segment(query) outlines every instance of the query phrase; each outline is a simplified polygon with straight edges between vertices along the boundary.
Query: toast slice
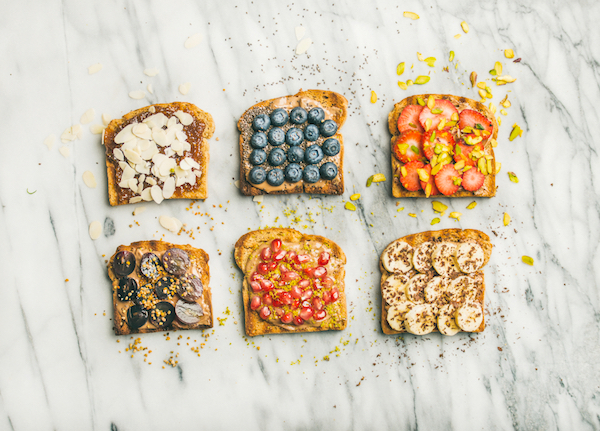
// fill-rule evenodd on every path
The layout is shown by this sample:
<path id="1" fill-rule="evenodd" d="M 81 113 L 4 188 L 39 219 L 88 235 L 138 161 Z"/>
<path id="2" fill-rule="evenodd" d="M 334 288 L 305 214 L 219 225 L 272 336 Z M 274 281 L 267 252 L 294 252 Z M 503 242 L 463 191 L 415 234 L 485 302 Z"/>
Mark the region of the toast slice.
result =
<path id="1" fill-rule="evenodd" d="M 239 144 L 240 158 L 240 189 L 244 195 L 308 193 L 340 195 L 344 192 L 343 169 L 344 144 L 340 130 L 345 122 L 348 114 L 348 103 L 345 97 L 340 94 L 331 91 L 317 90 L 306 90 L 293 95 L 267 100 L 259 103 L 246 110 L 237 123 L 240 134 Z M 289 115 L 295 107 L 301 107 L 307 112 L 314 108 L 321 108 L 324 112 L 324 119 L 313 120 L 309 119 L 299 124 L 295 124 L 289 119 L 281 126 L 269 125 L 262 133 L 269 134 L 273 128 L 279 128 L 286 134 L 290 128 L 296 128 L 306 132 L 306 128 L 311 124 L 321 127 L 323 121 L 332 120 L 337 126 L 337 130 L 333 136 L 325 136 L 320 132 L 316 140 L 312 141 L 305 139 L 297 146 L 304 151 L 309 147 L 316 145 L 323 150 L 325 141 L 332 138 L 339 142 L 339 150 L 323 154 L 322 160 L 311 165 L 317 167 L 319 179 L 314 182 L 305 181 L 304 176 L 300 175 L 299 180 L 291 182 L 286 178 L 281 180 L 283 172 L 291 162 L 300 165 L 300 171 L 303 175 L 307 165 L 300 152 L 299 158 L 291 158 L 289 151 L 292 146 L 288 142 L 273 144 L 269 141 L 262 146 L 258 145 L 253 148 L 251 141 L 252 135 L 262 131 L 253 129 L 253 122 L 256 117 L 264 114 L 270 117 L 275 109 L 283 109 Z M 250 162 L 250 157 L 254 150 L 263 151 L 265 156 L 277 149 L 282 150 L 287 157 L 280 166 L 271 165 L 268 158 L 261 163 L 255 165 Z M 250 181 L 250 173 L 254 167 L 262 170 L 266 173 L 276 169 L 281 169 L 279 176 L 281 183 L 271 183 L 267 176 L 260 184 Z M 327 163 L 332 163 L 337 170 L 337 174 L 330 179 L 323 175 L 321 167 Z M 255 164 L 261 160 L 254 160 Z"/>
<path id="2" fill-rule="evenodd" d="M 176 245 L 161 241 L 141 241 L 118 247 L 108 264 L 108 273 L 112 283 L 115 335 L 121 335 L 183 329 L 203 329 L 213 327 L 213 315 L 211 290 L 209 286 L 210 276 L 208 263 L 209 257 L 205 251 L 188 245 Z"/>
<path id="3" fill-rule="evenodd" d="M 476 191 L 465 190 L 462 186 L 454 193 L 446 197 L 490 197 L 495 196 L 496 190 L 495 178 L 496 170 L 496 165 L 493 147 L 497 139 L 498 125 L 493 113 L 482 103 L 468 98 L 451 95 L 431 94 L 423 94 L 408 97 L 395 104 L 388 117 L 389 130 L 392 135 L 391 143 L 393 147 L 401 134 L 398 129 L 398 120 L 404 108 L 410 105 L 426 105 L 430 95 L 435 100 L 440 99 L 450 101 L 459 113 L 466 109 L 474 110 L 486 117 L 492 125 L 493 130 L 483 147 L 483 156 L 486 160 L 486 171 L 483 185 Z M 405 164 L 396 159 L 392 150 L 391 155 L 391 161 L 393 177 L 392 184 L 392 195 L 397 198 L 408 197 L 429 197 L 424 190 L 420 188 L 414 192 L 405 188 L 400 181 L 401 169 Z M 457 126 L 453 126 L 451 132 L 458 143 L 461 138 L 461 133 Z M 428 164 L 427 158 L 422 159 Z M 487 172 L 490 167 L 491 171 Z"/>
<path id="4" fill-rule="evenodd" d="M 131 112 L 119 119 L 112 120 L 104 131 L 102 140 L 105 146 L 108 183 L 109 204 L 113 206 L 153 200 L 159 204 L 164 199 L 206 199 L 208 193 L 207 184 L 207 175 L 209 159 L 209 145 L 208 140 L 214 134 L 215 126 L 211 115 L 192 104 L 183 102 L 151 105 Z"/>
<path id="5" fill-rule="evenodd" d="M 244 274 L 242 292 L 245 315 L 245 329 L 248 336 L 283 333 L 313 332 L 331 330 L 344 330 L 347 324 L 347 314 L 345 288 L 345 270 L 346 256 L 340 247 L 329 239 L 315 235 L 306 235 L 290 228 L 272 228 L 246 233 L 235 244 L 235 261 Z"/>
<path id="6" fill-rule="evenodd" d="M 381 307 L 381 324 L 384 334 L 399 334 L 407 332 L 406 313 L 414 309 L 417 304 L 429 307 L 430 317 L 436 322 L 429 321 L 426 332 L 441 332 L 448 336 L 458 332 L 481 332 L 485 329 L 484 311 L 485 307 L 485 281 L 483 268 L 489 260 L 492 252 L 492 245 L 488 235 L 480 231 L 471 229 L 447 229 L 436 231 L 429 231 L 405 236 L 394 241 L 388 245 L 380 257 L 381 285 L 382 302 Z M 475 316 L 482 321 L 466 331 L 456 324 L 455 313 L 464 305 L 468 306 L 473 305 L 479 309 L 481 316 Z M 441 245 L 449 243 L 463 245 L 458 254 L 459 265 L 456 260 L 457 252 L 449 260 Z M 473 243 L 480 247 L 479 252 L 469 255 L 464 253 Z M 431 267 L 434 257 L 439 262 L 447 262 L 449 266 L 437 264 Z M 446 326 L 439 331 L 439 323 L 453 325 L 453 331 Z M 389 317 L 395 325 L 397 329 L 391 327 Z M 425 335 L 416 330 L 416 335 Z M 440 322 L 439 318 L 440 314 L 444 314 Z M 462 270 L 472 271 L 464 274 Z M 477 259 L 477 265 L 471 265 Z"/>

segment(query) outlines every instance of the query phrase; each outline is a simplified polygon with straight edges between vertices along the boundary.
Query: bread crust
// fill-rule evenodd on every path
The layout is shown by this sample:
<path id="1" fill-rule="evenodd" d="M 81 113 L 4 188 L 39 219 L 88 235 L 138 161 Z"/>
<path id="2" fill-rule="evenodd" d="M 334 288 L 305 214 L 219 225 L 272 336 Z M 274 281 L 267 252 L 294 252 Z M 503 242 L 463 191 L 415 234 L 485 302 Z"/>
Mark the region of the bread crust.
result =
<path id="1" fill-rule="evenodd" d="M 329 330 L 344 330 L 347 325 L 347 312 L 345 288 L 345 269 L 346 257 L 339 245 L 324 237 L 316 235 L 306 235 L 291 228 L 270 228 L 250 232 L 239 238 L 235 245 L 234 255 L 236 263 L 244 274 L 242 291 L 245 319 L 245 331 L 248 336 L 283 333 L 291 333 L 314 332 Z M 340 295 L 336 304 L 339 304 L 339 311 L 337 315 L 330 318 L 325 326 L 311 326 L 297 327 L 290 325 L 291 329 L 269 323 L 261 319 L 258 313 L 250 309 L 250 288 L 247 278 L 246 267 L 254 252 L 263 245 L 268 244 L 277 237 L 284 242 L 302 243 L 307 241 L 324 244 L 331 250 L 331 259 L 338 259 L 340 263 L 340 268 L 336 273 L 327 275 L 336 280 Z"/>
<path id="2" fill-rule="evenodd" d="M 180 329 L 201 329 L 212 328 L 214 319 L 212 304 L 212 294 L 209 286 L 210 278 L 210 274 L 208 262 L 209 256 L 204 250 L 193 247 L 187 244 L 185 245 L 173 244 L 161 241 L 139 241 L 130 244 L 129 246 L 123 245 L 119 246 L 111 257 L 108 263 L 108 271 L 109 277 L 112 283 L 113 301 L 114 330 L 116 335 L 125 335 L 133 333 L 144 333 L 177 330 Z M 190 255 L 191 265 L 197 265 L 200 270 L 200 278 L 203 285 L 203 293 L 201 302 L 208 306 L 208 322 L 194 325 L 183 325 L 176 318 L 170 327 L 166 328 L 160 328 L 151 326 L 147 324 L 140 328 L 132 331 L 123 319 L 118 310 L 120 301 L 117 295 L 117 290 L 119 286 L 119 277 L 113 272 L 113 264 L 116 254 L 122 251 L 129 251 L 135 254 L 135 251 L 142 249 L 154 253 L 160 258 L 164 252 L 173 247 L 181 249 L 185 251 Z M 139 267 L 139 259 L 136 259 L 136 268 L 133 272 L 137 272 Z M 176 303 L 176 300 L 168 302 Z M 127 301 L 132 305 L 133 301 Z"/>
<path id="3" fill-rule="evenodd" d="M 482 268 L 474 273 L 482 277 L 482 288 L 478 300 L 482 305 L 485 310 L 485 285 L 484 268 L 487 264 L 491 256 L 493 246 L 488 235 L 478 230 L 472 229 L 443 229 L 445 230 L 429 231 L 407 235 L 391 242 L 402 241 L 406 242 L 414 248 L 427 241 L 439 242 L 443 241 L 458 242 L 475 241 L 481 246 L 484 252 L 484 262 Z M 380 284 L 381 302 L 381 324 L 383 333 L 390 335 L 407 333 L 393 330 L 387 321 L 389 305 L 386 302 L 383 296 L 383 290 L 385 281 L 392 273 L 386 270 L 383 264 L 380 255 L 379 268 L 382 275 Z M 485 313 L 484 318 L 480 326 L 476 332 L 482 332 L 485 328 Z M 438 332 L 437 325 L 433 332 Z"/>
<path id="4" fill-rule="evenodd" d="M 428 97 L 432 96 L 436 99 L 442 99 L 450 101 L 459 111 L 466 109 L 473 109 L 485 115 L 493 124 L 493 132 L 484 147 L 484 154 L 492 156 L 492 165 L 494 168 L 494 173 L 486 175 L 482 188 L 474 192 L 468 191 L 461 188 L 454 194 L 446 197 L 452 198 L 457 197 L 494 197 L 496 192 L 495 175 L 495 157 L 492 145 L 491 146 L 492 139 L 497 139 L 498 127 L 497 121 L 493 114 L 486 106 L 479 102 L 469 98 L 445 94 L 422 94 L 408 97 L 395 104 L 393 109 L 388 116 L 388 126 L 389 130 L 392 135 L 391 141 L 392 145 L 400 134 L 397 125 L 398 119 L 403 109 L 408 105 L 418 105 L 418 97 L 427 102 Z M 427 197 L 423 190 L 414 191 L 409 191 L 404 188 L 401 183 L 397 173 L 403 164 L 397 160 L 391 151 L 392 179 L 392 195 L 397 198 L 406 197 Z"/>
<path id="5" fill-rule="evenodd" d="M 304 91 L 300 90 L 297 94 L 263 101 L 254 105 L 245 111 L 238 121 L 238 129 L 240 133 L 239 143 L 240 165 L 240 189 L 243 194 L 249 196 L 268 194 L 282 194 L 305 193 L 342 195 L 344 191 L 343 168 L 344 144 L 342 135 L 340 131 L 347 118 L 348 112 L 348 101 L 343 95 L 330 91 L 313 89 Z M 341 147 L 340 153 L 334 157 L 338 166 L 338 176 L 332 180 L 322 180 L 314 184 L 306 183 L 302 180 L 295 184 L 291 184 L 282 190 L 265 191 L 252 185 L 246 178 L 252 166 L 247 162 L 251 149 L 247 141 L 248 126 L 257 112 L 273 110 L 276 104 L 292 100 L 292 98 L 303 98 L 318 102 L 324 109 L 329 111 L 338 126 L 338 131 L 332 138 L 338 139 Z"/>
<path id="6" fill-rule="evenodd" d="M 129 198 L 118 185 L 119 181 L 117 169 L 118 164 L 113 158 L 113 149 L 118 146 L 114 143 L 115 136 L 132 120 L 137 118 L 142 119 L 152 115 L 151 108 L 155 109 L 155 113 L 164 112 L 172 115 L 179 110 L 187 113 L 193 116 L 195 121 L 199 121 L 204 127 L 200 140 L 188 140 L 192 148 L 191 154 L 198 153 L 198 157 L 193 157 L 199 164 L 203 174 L 193 187 L 187 184 L 176 188 L 174 194 L 168 199 L 206 199 L 208 195 L 208 184 L 209 144 L 208 139 L 212 138 L 215 128 L 215 124 L 211 115 L 191 103 L 181 102 L 168 103 L 151 105 L 129 112 L 120 119 L 115 119 L 111 121 L 103 133 L 103 142 L 105 146 L 109 202 L 111 206 L 129 204 Z M 185 126 L 184 131 L 190 126 Z"/>

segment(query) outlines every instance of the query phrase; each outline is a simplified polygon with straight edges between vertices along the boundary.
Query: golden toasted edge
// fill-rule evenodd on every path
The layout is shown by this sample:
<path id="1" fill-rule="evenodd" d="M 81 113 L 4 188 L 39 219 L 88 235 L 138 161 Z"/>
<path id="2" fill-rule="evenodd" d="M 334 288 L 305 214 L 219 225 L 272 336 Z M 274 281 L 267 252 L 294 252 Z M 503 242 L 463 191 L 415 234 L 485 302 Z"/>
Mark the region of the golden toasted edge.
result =
<path id="1" fill-rule="evenodd" d="M 240 164 L 240 172 L 239 183 L 241 192 L 247 196 L 254 196 L 268 194 L 284 194 L 307 193 L 321 194 L 340 195 L 344 193 L 343 168 L 343 161 L 344 147 L 343 138 L 340 130 L 346 121 L 348 114 L 348 100 L 342 95 L 333 91 L 312 89 L 312 90 L 301 91 L 294 95 L 279 97 L 263 101 L 256 104 L 247 109 L 242 115 L 238 121 L 238 129 L 240 132 L 239 144 Z M 254 109 L 271 105 L 272 103 L 286 97 L 306 97 L 317 101 L 323 106 L 334 112 L 334 120 L 338 126 L 338 131 L 335 136 L 339 140 L 341 148 L 340 163 L 337 180 L 321 186 L 300 182 L 297 185 L 286 190 L 276 191 L 268 193 L 258 188 L 254 187 L 246 179 L 246 172 L 242 161 L 244 140 L 241 134 L 242 130 L 241 126 L 243 118 L 251 113 Z"/>
<path id="2" fill-rule="evenodd" d="M 345 270 L 344 266 L 334 275 L 338 282 L 340 294 L 340 310 L 341 326 L 337 328 L 327 329 L 316 327 L 311 327 L 291 331 L 264 321 L 254 312 L 250 309 L 249 304 L 248 284 L 245 271 L 246 265 L 253 252 L 260 246 L 279 237 L 282 241 L 301 242 L 305 240 L 313 240 L 329 244 L 332 251 L 332 257 L 339 259 L 345 266 L 347 258 L 340 246 L 328 238 L 316 235 L 306 235 L 291 228 L 272 228 L 249 232 L 239 238 L 235 245 L 234 254 L 236 263 L 243 273 L 242 293 L 245 319 L 245 330 L 247 336 L 251 336 L 281 333 L 321 332 L 327 330 L 344 330 L 347 325 L 347 308 L 345 286 Z"/>
<path id="3" fill-rule="evenodd" d="M 197 260 L 201 266 L 202 272 L 201 280 L 204 288 L 203 294 L 204 300 L 207 304 L 209 308 L 210 320 L 210 324 L 206 325 L 199 325 L 188 328 L 181 328 L 182 330 L 189 329 L 201 329 L 212 328 L 214 324 L 214 316 L 212 302 L 212 293 L 209 285 L 210 281 L 209 256 L 204 250 L 193 247 L 188 244 L 183 245 L 151 240 L 153 241 L 142 241 L 134 242 L 129 245 L 120 245 L 108 261 L 108 273 L 112 285 L 113 307 L 113 319 L 115 335 L 127 335 L 133 333 L 141 333 L 160 332 L 177 330 L 177 328 L 162 329 L 142 328 L 141 330 L 131 331 L 127 325 L 120 326 L 117 321 L 117 304 L 118 300 L 116 292 L 119 278 L 113 273 L 112 264 L 117 253 L 121 251 L 134 251 L 140 248 L 145 248 L 157 253 L 162 253 L 170 248 L 175 247 L 179 248 L 187 252 Z"/>
<path id="4" fill-rule="evenodd" d="M 457 242 L 470 240 L 475 241 L 481 246 L 484 252 L 484 263 L 479 272 L 482 277 L 482 290 L 480 299 L 485 311 L 485 278 L 484 269 L 488 262 L 491 256 L 493 246 L 488 235 L 483 232 L 473 229 L 445 229 L 436 231 L 428 231 L 404 236 L 393 241 L 390 244 L 396 241 L 405 241 L 414 248 L 425 242 L 438 239 L 445 241 Z M 384 268 L 380 255 L 379 268 L 382 275 L 380 284 L 381 302 L 381 324 L 383 333 L 388 335 L 403 334 L 408 332 L 403 332 L 397 331 L 391 328 L 387 320 L 387 313 L 390 306 L 386 306 L 385 300 L 383 297 L 383 287 L 386 279 L 392 274 Z M 476 332 L 482 332 L 485 328 L 485 312 L 482 323 Z M 438 332 L 437 327 L 433 332 Z"/>
<path id="5" fill-rule="evenodd" d="M 441 99 L 448 100 L 460 108 L 459 110 L 470 108 L 482 112 L 487 117 L 492 120 L 493 126 L 493 132 L 490 138 L 484 147 L 484 151 L 492 156 L 494 162 L 493 165 L 495 171 L 495 155 L 491 143 L 491 139 L 497 139 L 498 127 L 497 120 L 491 111 L 483 104 L 473 99 L 451 95 L 433 94 L 422 94 L 408 97 L 395 104 L 393 109 L 388 116 L 388 126 L 389 130 L 392 135 L 391 141 L 394 142 L 399 133 L 397 126 L 397 122 L 402 110 L 408 105 L 418 104 L 417 98 L 421 97 L 425 102 L 430 95 L 437 99 Z M 390 152 L 392 171 L 392 195 L 397 198 L 406 197 L 427 197 L 422 189 L 414 192 L 404 189 L 395 173 L 401 164 L 395 159 L 393 152 Z M 449 198 L 462 197 L 491 197 L 495 196 L 496 192 L 495 178 L 496 172 L 492 174 L 486 175 L 483 186 L 490 191 L 487 193 L 480 193 L 463 190 L 456 193 L 450 196 L 444 196 Z"/>
<path id="6" fill-rule="evenodd" d="M 156 104 L 137 109 L 126 114 L 121 119 L 113 119 L 106 128 L 103 134 L 104 146 L 108 148 L 106 144 L 107 134 L 116 134 L 123 124 L 129 120 L 149 111 L 151 107 L 159 107 L 164 108 L 171 107 L 175 107 L 191 114 L 205 126 L 202 136 L 202 141 L 198 144 L 201 148 L 201 160 L 198 161 L 202 170 L 199 187 L 195 190 L 191 191 L 186 191 L 176 190 L 171 199 L 206 199 L 208 195 L 208 182 L 209 148 L 209 144 L 208 140 L 213 136 L 215 129 L 215 124 L 211 114 L 198 108 L 197 106 L 186 102 L 172 102 L 170 103 Z M 108 186 L 109 202 L 111 206 L 116 206 L 130 203 L 125 200 L 119 201 L 116 189 L 118 186 L 117 179 L 116 168 L 107 157 L 105 161 L 107 168 Z"/>

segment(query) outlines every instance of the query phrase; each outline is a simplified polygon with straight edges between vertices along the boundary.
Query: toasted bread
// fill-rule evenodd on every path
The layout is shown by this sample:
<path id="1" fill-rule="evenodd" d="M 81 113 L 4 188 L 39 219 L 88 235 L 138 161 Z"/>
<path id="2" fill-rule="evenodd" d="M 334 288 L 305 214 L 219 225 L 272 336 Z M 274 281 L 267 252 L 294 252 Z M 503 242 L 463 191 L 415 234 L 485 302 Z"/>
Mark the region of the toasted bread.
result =
<path id="1" fill-rule="evenodd" d="M 493 172 L 485 175 L 484 184 L 478 191 L 468 191 L 460 187 L 458 191 L 445 197 L 490 197 L 495 196 L 496 191 L 495 176 L 495 158 L 492 143 L 496 140 L 498 131 L 498 124 L 493 114 L 486 106 L 479 102 L 468 98 L 451 95 L 431 94 L 423 94 L 408 97 L 395 104 L 393 109 L 388 116 L 388 122 L 389 130 L 392 135 L 391 141 L 393 145 L 400 134 L 398 128 L 398 119 L 402 111 L 406 106 L 419 104 L 419 100 L 426 102 L 431 95 L 435 99 L 442 99 L 450 101 L 460 112 L 464 109 L 471 109 L 477 111 L 489 119 L 493 126 L 493 132 L 486 142 L 483 153 L 487 156 L 491 156 L 491 164 Z M 420 189 L 416 191 L 410 191 L 403 187 L 400 181 L 400 169 L 404 164 L 397 160 L 392 151 L 391 156 L 391 161 L 393 177 L 392 182 L 392 192 L 393 196 L 398 198 L 407 197 L 427 197 L 424 191 Z"/>
<path id="2" fill-rule="evenodd" d="M 128 113 L 120 119 L 112 120 L 104 131 L 103 136 L 103 142 L 105 146 L 108 183 L 109 204 L 113 206 L 153 199 L 159 203 L 163 198 L 174 199 L 206 199 L 208 194 L 207 177 L 209 158 L 209 145 L 208 141 L 216 129 L 211 115 L 192 104 L 183 102 L 151 105 Z M 146 161 L 146 174 L 141 173 L 137 170 L 133 170 L 138 185 L 135 191 L 121 183 L 125 161 L 131 161 L 129 157 L 124 158 L 121 149 L 125 144 L 115 143 L 115 137 L 126 127 L 131 124 L 140 123 L 152 115 L 162 113 L 168 118 L 176 118 L 179 111 L 192 116 L 193 121 L 187 125 L 183 125 L 183 132 L 191 148 L 180 150 L 180 154 L 173 153 L 170 158 L 179 166 L 184 158 L 189 158 L 200 165 L 192 170 L 200 173 L 192 178 L 188 177 L 188 182 L 175 186 L 172 195 L 163 193 L 164 179 L 173 178 L 176 183 L 180 173 L 170 174 L 176 170 L 171 170 L 161 179 L 154 175 L 152 171 L 153 163 L 152 158 Z M 160 144 L 156 147 L 161 155 L 166 153 L 167 149 L 172 150 L 175 146 L 161 146 Z M 156 183 L 158 190 L 151 194 L 152 182 Z M 150 143 L 155 143 L 150 133 Z M 142 175 L 146 178 L 141 184 Z M 142 185 L 143 191 L 138 188 Z M 184 172 L 192 171 L 190 168 Z"/>
<path id="3" fill-rule="evenodd" d="M 398 334 L 408 332 L 404 330 L 399 331 L 392 328 L 388 321 L 388 311 L 392 305 L 386 301 L 384 291 L 386 287 L 386 282 L 394 273 L 388 271 L 384 265 L 383 260 L 385 252 L 391 246 L 400 242 L 408 243 L 414 250 L 423 243 L 428 242 L 438 243 L 445 242 L 460 243 L 473 242 L 481 246 L 483 253 L 483 260 L 480 269 L 470 274 L 453 274 L 449 279 L 456 279 L 457 277 L 466 275 L 477 280 L 477 294 L 471 301 L 480 305 L 483 311 L 485 308 L 485 281 L 483 268 L 489 261 L 492 251 L 492 245 L 488 235 L 480 231 L 471 229 L 446 229 L 437 231 L 428 231 L 405 236 L 394 241 L 385 249 L 380 258 L 379 267 L 382 275 L 380 287 L 382 296 L 381 311 L 381 323 L 382 329 L 385 334 Z M 419 273 L 411 268 L 410 271 L 405 271 L 406 280 Z M 482 332 L 485 327 L 485 319 L 484 316 L 478 329 L 470 332 Z M 424 273 L 431 277 L 437 275 L 436 270 L 432 268 Z M 410 301 L 404 295 L 404 293 L 400 293 L 401 301 Z M 436 322 L 433 332 L 439 332 Z M 446 305 L 443 301 L 436 305 Z M 462 304 L 454 304 L 452 305 L 458 307 Z"/>
<path id="4" fill-rule="evenodd" d="M 301 91 L 297 94 L 264 101 L 257 104 L 245 111 L 238 121 L 238 128 L 240 132 L 239 146 L 240 158 L 240 189 L 244 195 L 307 193 L 340 195 L 344 192 L 343 169 L 344 142 L 340 130 L 345 122 L 348 114 L 348 103 L 345 97 L 335 92 L 319 90 Z M 325 112 L 325 118 L 335 121 L 338 129 L 335 135 L 328 137 L 320 136 L 316 141 L 312 142 L 303 141 L 299 146 L 305 150 L 309 145 L 316 144 L 322 146 L 323 142 L 331 137 L 338 140 L 341 146 L 339 153 L 333 156 L 326 156 L 316 166 L 321 167 L 324 163 L 331 162 L 337 166 L 337 176 L 330 180 L 321 179 L 314 183 L 309 183 L 301 179 L 294 183 L 285 181 L 279 186 L 271 186 L 265 181 L 260 184 L 252 184 L 249 180 L 249 174 L 253 166 L 248 160 L 253 150 L 250 144 L 250 139 L 255 132 L 252 126 L 253 121 L 256 116 L 262 114 L 270 115 L 272 111 L 278 108 L 284 108 L 289 113 L 293 108 L 300 106 L 308 110 L 317 107 L 322 108 Z M 291 124 L 289 121 L 281 127 L 285 133 L 291 126 L 303 129 L 309 122 L 298 125 Z M 278 167 L 283 170 L 290 162 L 286 161 Z M 287 151 L 289 144 L 285 143 L 279 147 Z M 268 153 L 272 146 L 270 143 L 265 149 Z M 260 167 L 267 167 L 268 163 L 265 161 Z M 304 169 L 304 162 L 299 163 Z"/>
<path id="5" fill-rule="evenodd" d="M 189 245 L 176 245 L 161 241 L 138 241 L 128 246 L 124 245 L 119 246 L 114 254 L 110 259 L 108 265 L 108 273 L 112 283 L 115 334 L 121 335 L 183 329 L 204 329 L 213 327 L 213 315 L 211 290 L 209 286 L 210 276 L 208 262 L 210 257 L 204 250 L 195 248 Z M 184 305 L 196 307 L 200 306 L 203 314 L 197 318 L 197 322 L 185 324 L 177 315 L 173 320 L 172 324 L 161 327 L 153 324 L 149 318 L 140 328 L 130 327 L 128 320 L 128 309 L 137 303 L 141 303 L 144 309 L 151 311 L 158 301 L 168 302 L 175 307 L 179 300 Z M 161 262 L 165 252 L 173 247 L 182 250 L 189 256 L 189 266 L 183 275 L 175 275 L 167 273 L 162 263 L 156 265 L 159 269 L 155 278 L 151 279 L 141 273 L 141 258 L 146 253 L 154 253 Z M 171 292 L 160 300 L 156 295 L 155 282 L 167 277 L 178 283 L 184 278 L 192 275 L 199 277 L 202 287 L 202 293 L 196 298 L 192 297 L 183 302 L 179 293 Z M 115 272 L 115 259 L 121 251 L 131 252 L 135 258 L 135 265 L 131 273 L 120 277 Z M 120 279 L 128 277 L 136 280 L 138 289 L 130 295 L 128 300 L 119 299 Z"/>
<path id="6" fill-rule="evenodd" d="M 347 316 L 345 286 L 345 269 L 346 257 L 341 248 L 331 240 L 320 236 L 303 234 L 295 230 L 287 228 L 273 228 L 250 232 L 242 236 L 235 244 L 235 261 L 244 274 L 242 292 L 245 314 L 245 328 L 247 336 L 282 333 L 312 332 L 330 330 L 343 330 L 347 324 Z M 266 247 L 273 251 L 272 243 L 276 238 L 282 241 L 281 249 L 287 252 L 276 269 L 265 275 L 267 280 L 280 276 L 282 267 L 301 276 L 284 285 L 272 286 L 268 291 L 273 298 L 274 304 L 269 306 L 270 318 L 265 320 L 259 314 L 264 306 L 265 288 L 258 291 L 253 290 L 250 280 L 255 272 L 258 264 L 264 262 L 260 255 Z M 313 301 L 316 297 L 323 303 L 326 317 L 318 321 L 314 318 L 309 318 L 303 323 L 293 322 L 283 323 L 276 313 L 290 313 L 294 319 L 298 317 L 302 309 L 298 304 L 305 300 L 297 299 L 298 303 L 294 309 L 294 304 L 277 306 L 278 299 L 284 301 L 279 291 L 291 292 L 294 287 L 300 287 L 303 279 L 319 283 L 319 288 L 315 289 L 311 285 L 302 291 L 313 290 L 313 296 L 306 299 L 311 302 L 314 313 L 318 309 Z M 321 265 L 327 269 L 326 276 L 311 279 L 306 276 L 305 269 L 317 266 L 316 261 L 324 251 L 330 254 L 329 262 Z M 300 265 L 291 256 L 291 251 L 312 256 L 309 261 L 294 269 L 292 265 Z M 327 297 L 334 289 L 338 290 L 339 298 L 332 302 L 327 302 Z M 252 309 L 251 302 L 253 297 L 260 298 L 260 307 Z M 333 287 L 327 286 L 328 281 L 332 283 Z M 268 262 L 274 261 L 269 257 Z M 273 252 L 273 257 L 278 255 Z M 322 285 L 318 280 L 323 281 Z"/>

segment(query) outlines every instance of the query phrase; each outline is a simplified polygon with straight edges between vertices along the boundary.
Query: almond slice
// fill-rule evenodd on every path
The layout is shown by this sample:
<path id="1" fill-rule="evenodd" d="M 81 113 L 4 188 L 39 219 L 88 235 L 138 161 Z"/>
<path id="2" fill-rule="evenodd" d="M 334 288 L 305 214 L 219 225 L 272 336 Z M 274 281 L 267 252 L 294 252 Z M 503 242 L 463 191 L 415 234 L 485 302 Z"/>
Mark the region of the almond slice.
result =
<path id="1" fill-rule="evenodd" d="M 150 77 L 152 77 L 156 76 L 159 72 L 157 68 L 148 68 L 143 71 L 143 73 L 146 75 Z"/>
<path id="2" fill-rule="evenodd" d="M 313 41 L 309 38 L 305 38 L 298 43 L 295 51 L 296 55 L 300 55 L 306 53 Z"/>
<path id="3" fill-rule="evenodd" d="M 91 122 L 94 119 L 95 115 L 95 110 L 92 108 L 88 110 L 81 116 L 80 121 L 81 124 L 87 124 Z"/>
<path id="4" fill-rule="evenodd" d="M 99 134 L 103 133 L 105 127 L 99 124 L 94 124 L 90 126 L 90 132 L 93 134 Z"/>
<path id="5" fill-rule="evenodd" d="M 88 74 L 91 75 L 92 75 L 100 71 L 103 67 L 104 66 L 100 63 L 96 63 L 88 67 Z"/>
<path id="6" fill-rule="evenodd" d="M 135 208 L 132 214 L 135 216 L 136 216 L 144 212 L 147 208 L 143 206 L 142 206 Z"/>
<path id="7" fill-rule="evenodd" d="M 135 90 L 137 91 L 133 91 L 129 92 L 129 97 L 136 100 L 144 99 L 146 96 L 144 91 L 142 90 Z"/>
<path id="8" fill-rule="evenodd" d="M 147 87 L 148 92 L 151 94 L 153 94 L 153 89 L 152 84 L 148 84 Z"/>
<path id="9" fill-rule="evenodd" d="M 168 199 L 172 197 L 174 193 L 175 189 L 175 180 L 173 177 L 169 177 L 164 181 L 162 192 L 164 199 Z"/>
<path id="10" fill-rule="evenodd" d="M 89 233 L 91 240 L 95 240 L 99 238 L 102 232 L 102 226 L 100 222 L 98 221 L 92 221 L 89 226 Z"/>
<path id="11" fill-rule="evenodd" d="M 179 91 L 182 95 L 186 95 L 189 91 L 191 86 L 192 85 L 188 82 L 185 83 L 180 85 L 178 89 L 179 89 Z"/>
<path id="12" fill-rule="evenodd" d="M 297 41 L 300 41 L 304 36 L 306 32 L 306 30 L 305 28 L 301 26 L 297 26 L 296 28 L 295 26 L 295 34 Z"/>
<path id="13" fill-rule="evenodd" d="M 108 126 L 108 125 L 112 119 L 112 117 L 108 114 L 107 113 L 103 113 L 102 116 L 102 121 L 104 125 L 104 126 Z"/>
<path id="14" fill-rule="evenodd" d="M 189 49 L 193 48 L 202 42 L 203 37 L 201 33 L 197 33 L 187 38 L 186 42 L 185 40 L 184 48 Z"/>
<path id="15" fill-rule="evenodd" d="M 44 140 L 44 145 L 46 145 L 50 151 L 51 150 L 53 149 L 54 143 L 56 139 L 55 135 L 51 134 Z"/>
<path id="16" fill-rule="evenodd" d="M 92 172 L 90 171 L 85 171 L 82 176 L 85 185 L 90 188 L 96 188 L 97 185 L 96 180 Z"/>
<path id="17" fill-rule="evenodd" d="M 158 204 L 159 204 L 164 200 L 161 188 L 157 185 L 153 185 L 150 192 L 152 199 Z"/>
<path id="18" fill-rule="evenodd" d="M 61 146 L 59 150 L 60 154 L 67 158 L 70 156 L 70 149 L 66 146 Z"/>

